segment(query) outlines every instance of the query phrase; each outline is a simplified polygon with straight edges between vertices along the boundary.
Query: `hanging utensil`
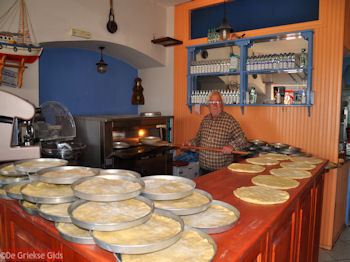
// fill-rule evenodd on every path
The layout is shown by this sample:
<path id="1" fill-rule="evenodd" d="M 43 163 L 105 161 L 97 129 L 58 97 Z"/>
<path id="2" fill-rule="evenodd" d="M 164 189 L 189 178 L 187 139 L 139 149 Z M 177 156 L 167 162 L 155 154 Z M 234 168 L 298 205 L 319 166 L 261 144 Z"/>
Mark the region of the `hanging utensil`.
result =
<path id="1" fill-rule="evenodd" d="M 116 32 L 118 28 L 117 24 L 114 19 L 114 13 L 113 4 L 113 0 L 110 0 L 110 7 L 109 20 L 107 24 L 107 29 L 110 33 L 114 33 Z"/>

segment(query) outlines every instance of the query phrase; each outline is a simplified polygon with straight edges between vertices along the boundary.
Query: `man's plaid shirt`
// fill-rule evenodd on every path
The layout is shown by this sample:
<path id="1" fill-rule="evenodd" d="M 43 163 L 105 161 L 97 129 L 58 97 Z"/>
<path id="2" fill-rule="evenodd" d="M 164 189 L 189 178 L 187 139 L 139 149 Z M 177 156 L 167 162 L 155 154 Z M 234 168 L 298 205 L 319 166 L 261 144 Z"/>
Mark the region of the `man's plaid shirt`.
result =
<path id="1" fill-rule="evenodd" d="M 221 112 L 214 121 L 211 114 L 206 115 L 203 119 L 195 138 L 191 140 L 194 146 L 217 148 L 222 149 L 223 146 L 230 144 L 234 147 L 234 150 L 240 150 L 248 146 L 247 141 L 243 132 L 236 120 L 229 114 L 223 111 Z M 216 152 L 204 150 L 199 150 L 199 162 L 201 168 L 209 170 L 216 170 L 224 167 L 233 162 L 233 154 L 223 154 L 220 152 Z"/>

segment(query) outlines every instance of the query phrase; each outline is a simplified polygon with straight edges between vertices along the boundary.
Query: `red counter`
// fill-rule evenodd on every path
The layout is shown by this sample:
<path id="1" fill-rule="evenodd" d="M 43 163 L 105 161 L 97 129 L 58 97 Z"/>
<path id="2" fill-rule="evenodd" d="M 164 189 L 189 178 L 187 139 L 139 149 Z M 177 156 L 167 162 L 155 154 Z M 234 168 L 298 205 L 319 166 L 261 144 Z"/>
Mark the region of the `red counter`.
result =
<path id="1" fill-rule="evenodd" d="M 240 212 L 240 218 L 234 228 L 225 232 L 211 235 L 217 244 L 218 249 L 214 262 L 251 261 L 317 261 L 318 257 L 323 185 L 323 174 L 326 160 L 314 169 L 312 178 L 299 180 L 300 184 L 297 188 L 288 190 L 290 198 L 286 203 L 266 206 L 247 203 L 235 197 L 232 192 L 236 187 L 253 185 L 249 180 L 257 174 L 235 173 L 225 168 L 196 179 L 197 187 L 211 193 L 214 199 L 224 201 L 236 207 Z M 16 201 L 4 200 L 0 199 L 0 250 L 9 249 L 13 250 L 30 249 L 60 250 L 63 254 L 63 261 L 115 261 L 113 254 L 102 249 L 95 245 L 86 245 L 71 243 L 61 238 L 58 234 L 53 223 L 39 217 L 35 217 L 24 213 Z M 264 173 L 268 173 L 269 167 Z"/>

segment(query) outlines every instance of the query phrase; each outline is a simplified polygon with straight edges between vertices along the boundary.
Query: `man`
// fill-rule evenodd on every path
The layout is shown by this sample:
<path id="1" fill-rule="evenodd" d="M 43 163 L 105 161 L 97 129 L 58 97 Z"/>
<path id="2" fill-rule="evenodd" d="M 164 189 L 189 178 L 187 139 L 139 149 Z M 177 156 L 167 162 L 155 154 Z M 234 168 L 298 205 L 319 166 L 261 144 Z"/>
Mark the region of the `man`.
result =
<path id="1" fill-rule="evenodd" d="M 199 155 L 200 175 L 203 175 L 221 168 L 225 167 L 233 162 L 233 157 L 232 150 L 240 150 L 248 146 L 247 140 L 242 130 L 236 120 L 230 115 L 223 110 L 223 101 L 221 95 L 218 91 L 214 91 L 209 96 L 208 106 L 210 113 L 203 118 L 195 138 L 188 140 L 183 143 L 183 149 L 192 146 L 197 146 L 215 148 L 222 148 L 222 152 L 216 152 L 205 150 L 200 150 Z"/>

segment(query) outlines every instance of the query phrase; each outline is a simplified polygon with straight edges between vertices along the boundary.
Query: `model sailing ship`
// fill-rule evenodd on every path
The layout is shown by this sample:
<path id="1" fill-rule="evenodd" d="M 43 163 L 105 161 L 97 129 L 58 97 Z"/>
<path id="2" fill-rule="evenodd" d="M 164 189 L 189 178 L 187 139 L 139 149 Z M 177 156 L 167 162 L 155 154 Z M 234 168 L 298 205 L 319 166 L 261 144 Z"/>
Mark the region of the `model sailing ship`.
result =
<path id="1" fill-rule="evenodd" d="M 25 0 L 16 0 L 12 6 L 3 14 L 0 17 L 0 86 L 1 84 L 3 67 L 7 67 L 18 68 L 18 82 L 17 87 L 20 88 L 22 84 L 23 72 L 26 67 L 27 69 L 26 63 L 33 63 L 38 59 L 42 51 L 42 47 L 31 40 L 31 35 L 35 41 L 34 31 L 33 30 Z M 11 32 L 10 30 L 13 26 L 12 22 L 17 18 L 19 22 L 17 32 Z"/>

